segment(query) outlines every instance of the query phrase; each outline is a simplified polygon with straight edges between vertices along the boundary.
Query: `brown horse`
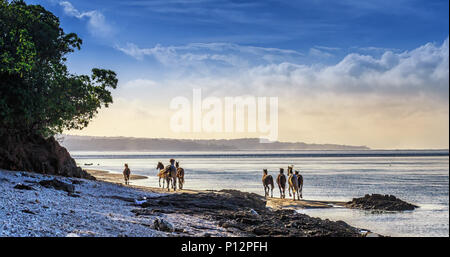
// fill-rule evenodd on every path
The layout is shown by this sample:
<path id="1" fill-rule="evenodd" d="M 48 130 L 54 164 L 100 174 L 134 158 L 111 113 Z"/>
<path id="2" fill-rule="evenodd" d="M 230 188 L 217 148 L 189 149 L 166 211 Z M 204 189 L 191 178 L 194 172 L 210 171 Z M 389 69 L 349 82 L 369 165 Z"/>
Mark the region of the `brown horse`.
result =
<path id="1" fill-rule="evenodd" d="M 297 177 L 293 172 L 293 168 L 292 166 L 288 166 L 288 180 L 289 186 L 288 190 L 289 192 L 289 196 L 291 196 L 291 188 L 293 192 L 293 199 L 295 202 L 295 197 L 297 193 L 297 198 L 299 201 L 298 186 L 298 181 Z"/>
<path id="2" fill-rule="evenodd" d="M 286 180 L 286 176 L 284 174 L 284 169 L 282 168 L 280 168 L 280 172 L 278 176 L 277 177 L 277 182 L 280 192 L 280 198 L 285 198 L 285 194 Z"/>
<path id="3" fill-rule="evenodd" d="M 157 175 L 159 178 L 159 187 L 161 187 L 161 179 L 163 179 L 163 186 L 162 186 L 164 189 L 165 180 L 166 182 L 166 177 L 167 173 L 162 162 L 158 162 L 156 169 L 160 170 L 159 171 Z"/>
<path id="4" fill-rule="evenodd" d="M 176 169 L 177 171 L 176 176 L 178 179 L 179 189 L 182 189 L 184 184 L 184 169 L 180 167 L 179 166 L 179 162 L 176 162 Z"/>
<path id="5" fill-rule="evenodd" d="M 298 186 L 299 194 L 300 198 L 304 198 L 302 196 L 303 180 L 303 177 L 300 173 L 299 175 L 299 171 L 295 171 L 295 175 L 297 176 L 298 182 Z"/>
<path id="6" fill-rule="evenodd" d="M 262 180 L 264 188 L 265 193 L 265 197 L 268 197 L 269 193 L 269 190 L 271 191 L 271 197 L 273 197 L 273 193 L 274 185 L 273 178 L 272 176 L 267 174 L 267 169 L 264 169 L 263 172 Z M 269 187 L 269 186 L 270 184 L 271 188 L 270 190 Z"/>

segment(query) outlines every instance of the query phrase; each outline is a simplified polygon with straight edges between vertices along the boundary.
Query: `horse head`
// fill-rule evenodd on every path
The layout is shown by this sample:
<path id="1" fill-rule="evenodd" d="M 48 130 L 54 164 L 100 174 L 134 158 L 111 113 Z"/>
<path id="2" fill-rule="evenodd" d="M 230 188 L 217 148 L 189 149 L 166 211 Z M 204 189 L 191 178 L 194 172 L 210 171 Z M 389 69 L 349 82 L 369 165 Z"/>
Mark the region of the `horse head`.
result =
<path id="1" fill-rule="evenodd" d="M 156 169 L 160 169 L 158 170 L 164 169 L 164 164 L 163 166 L 162 162 L 158 162 Z"/>

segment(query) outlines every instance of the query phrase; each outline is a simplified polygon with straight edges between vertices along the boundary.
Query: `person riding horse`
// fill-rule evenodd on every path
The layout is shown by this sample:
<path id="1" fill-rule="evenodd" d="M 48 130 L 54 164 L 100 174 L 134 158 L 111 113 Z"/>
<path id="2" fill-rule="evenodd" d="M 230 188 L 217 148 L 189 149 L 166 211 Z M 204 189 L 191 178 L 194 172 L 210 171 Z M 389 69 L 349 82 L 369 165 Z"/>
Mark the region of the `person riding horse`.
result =
<path id="1" fill-rule="evenodd" d="M 176 183 L 177 175 L 176 177 L 177 170 L 175 166 L 175 161 L 174 159 L 170 159 L 170 165 L 166 166 L 165 171 L 167 174 L 166 178 L 168 186 L 168 191 L 170 191 L 169 186 L 170 183 L 168 182 L 172 182 L 172 187 L 176 192 Z"/>

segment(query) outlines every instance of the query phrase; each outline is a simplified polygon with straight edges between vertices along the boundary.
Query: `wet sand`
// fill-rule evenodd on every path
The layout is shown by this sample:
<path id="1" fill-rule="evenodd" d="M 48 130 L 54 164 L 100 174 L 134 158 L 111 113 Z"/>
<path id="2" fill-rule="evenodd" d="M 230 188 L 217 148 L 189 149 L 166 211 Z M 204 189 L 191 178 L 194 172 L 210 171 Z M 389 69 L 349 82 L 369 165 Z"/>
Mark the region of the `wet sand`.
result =
<path id="1" fill-rule="evenodd" d="M 281 199 L 279 198 L 267 198 L 267 207 L 275 209 L 287 209 L 310 208 L 331 208 L 337 206 L 344 207 L 346 202 L 336 201 L 330 201 L 308 200 L 303 199 L 294 201 L 290 198 Z M 86 169 L 87 172 L 97 178 L 96 179 L 108 182 L 123 184 L 124 182 L 122 174 L 111 173 L 107 171 Z M 174 190 L 167 191 L 167 189 L 156 187 L 140 186 L 130 185 L 130 187 L 138 188 L 144 190 L 155 193 L 189 193 L 194 194 L 212 192 L 208 190 L 197 190 L 185 189 L 179 190 L 178 188 L 176 192 L 172 191 Z M 132 174 L 130 180 L 144 179 L 148 177 L 145 176 Z"/>
<path id="2" fill-rule="evenodd" d="M 111 173 L 107 171 L 101 170 L 96 170 L 86 169 L 87 172 L 93 176 L 98 180 L 114 183 L 124 183 L 124 178 L 122 174 Z M 130 179 L 131 180 L 136 180 L 148 178 L 146 176 L 138 175 L 131 174 Z"/>

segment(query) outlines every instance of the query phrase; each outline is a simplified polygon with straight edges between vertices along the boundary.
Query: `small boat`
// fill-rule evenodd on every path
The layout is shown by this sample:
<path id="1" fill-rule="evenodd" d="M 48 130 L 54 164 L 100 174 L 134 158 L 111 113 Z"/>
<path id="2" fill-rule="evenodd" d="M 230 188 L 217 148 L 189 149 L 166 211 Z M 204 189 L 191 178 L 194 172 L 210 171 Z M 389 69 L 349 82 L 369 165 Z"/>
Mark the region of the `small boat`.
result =
<path id="1" fill-rule="evenodd" d="M 84 165 L 86 166 L 90 166 L 94 164 L 92 163 L 86 163 Z"/>

